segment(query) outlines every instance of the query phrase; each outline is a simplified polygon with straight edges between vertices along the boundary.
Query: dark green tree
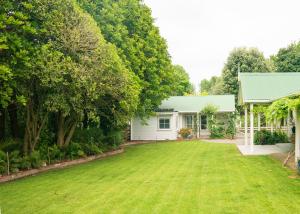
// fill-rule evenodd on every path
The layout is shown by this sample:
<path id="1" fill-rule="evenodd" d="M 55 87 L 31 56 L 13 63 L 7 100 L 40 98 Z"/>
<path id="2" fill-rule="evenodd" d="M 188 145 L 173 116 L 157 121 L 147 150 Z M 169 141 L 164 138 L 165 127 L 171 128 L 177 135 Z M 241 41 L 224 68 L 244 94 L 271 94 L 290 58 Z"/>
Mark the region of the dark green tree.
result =
<path id="1" fill-rule="evenodd" d="M 290 44 L 287 48 L 281 48 L 275 56 L 271 57 L 274 63 L 276 73 L 277 72 L 300 72 L 300 42 L 296 42 L 298 43 L 294 43 Z"/>
<path id="2" fill-rule="evenodd" d="M 194 92 L 194 88 L 190 81 L 189 75 L 188 74 L 182 66 L 178 65 L 174 65 L 173 68 L 173 73 L 174 83 L 175 83 L 173 88 L 174 88 L 173 92 L 172 93 L 173 96 L 181 96 L 191 94 L 195 93 Z"/>
<path id="3" fill-rule="evenodd" d="M 200 84 L 200 92 L 202 93 L 206 93 L 210 95 L 220 95 L 224 93 L 224 86 L 222 77 L 220 77 L 214 76 L 210 78 L 212 79 L 207 80 L 207 79 L 202 80 Z"/>
<path id="4" fill-rule="evenodd" d="M 142 89 L 140 96 L 140 102 L 137 113 L 141 117 L 149 115 L 161 102 L 165 98 L 172 94 L 174 84 L 173 71 L 169 54 L 167 50 L 167 45 L 165 40 L 160 36 L 159 29 L 154 25 L 154 21 L 151 15 L 151 11 L 141 0 L 119 0 L 115 1 L 105 0 L 78 0 L 79 4 L 92 15 L 100 27 L 105 39 L 113 44 L 117 47 L 118 53 L 129 70 L 133 71 L 139 78 Z"/>
<path id="5" fill-rule="evenodd" d="M 222 76 L 224 84 L 224 94 L 234 94 L 237 101 L 238 89 L 239 91 L 238 84 L 238 72 L 248 72 L 252 73 L 259 72 L 270 72 L 270 69 L 266 60 L 262 52 L 261 52 L 256 48 L 236 48 L 230 53 L 224 66 Z"/>

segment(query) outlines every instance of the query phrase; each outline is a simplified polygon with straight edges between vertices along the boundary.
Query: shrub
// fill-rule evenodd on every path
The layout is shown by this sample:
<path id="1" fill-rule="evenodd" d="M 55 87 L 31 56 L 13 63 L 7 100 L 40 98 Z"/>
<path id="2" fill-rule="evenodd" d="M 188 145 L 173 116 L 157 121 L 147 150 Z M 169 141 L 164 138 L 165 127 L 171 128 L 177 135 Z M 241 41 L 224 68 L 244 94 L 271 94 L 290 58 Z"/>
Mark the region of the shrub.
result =
<path id="1" fill-rule="evenodd" d="M 124 135 L 123 131 L 115 130 L 111 131 L 109 131 L 105 137 L 104 140 L 106 144 L 110 147 L 114 149 L 118 148 L 118 146 L 124 142 Z"/>
<path id="2" fill-rule="evenodd" d="M 22 158 L 19 165 L 19 169 L 22 170 L 28 170 L 32 168 L 31 163 L 30 157 L 28 156 L 26 156 Z"/>
<path id="3" fill-rule="evenodd" d="M 281 131 L 275 131 L 273 134 L 273 140 L 275 144 L 280 143 L 288 143 L 290 142 L 288 137 L 287 134 Z"/>
<path id="4" fill-rule="evenodd" d="M 186 139 L 192 135 L 192 129 L 187 128 L 183 128 L 177 133 L 184 139 Z"/>
<path id="5" fill-rule="evenodd" d="M 272 133 L 270 131 L 264 130 L 259 131 L 255 132 L 254 141 L 255 144 L 258 145 L 270 145 L 274 144 L 272 137 Z"/>
<path id="6" fill-rule="evenodd" d="M 229 114 L 228 117 L 228 122 L 227 126 L 225 130 L 225 135 L 232 139 L 235 137 L 236 133 L 235 117 L 235 115 L 233 114 Z"/>
<path id="7" fill-rule="evenodd" d="M 7 160 L 6 153 L 0 150 L 0 174 L 4 174 L 5 173 L 7 169 L 6 160 Z"/>
<path id="8" fill-rule="evenodd" d="M 65 157 L 65 153 L 66 152 L 62 151 L 56 144 L 50 147 L 46 148 L 46 151 L 44 151 L 44 155 L 42 155 L 47 157 L 47 160 L 49 164 L 58 162 L 64 159 Z"/>
<path id="9" fill-rule="evenodd" d="M 273 145 L 279 143 L 289 143 L 289 140 L 287 134 L 281 131 L 276 131 L 272 133 L 271 131 L 263 130 L 256 132 L 254 138 L 254 143 L 257 145 Z"/>
<path id="10" fill-rule="evenodd" d="M 43 162 L 41 158 L 41 156 L 39 152 L 40 151 L 33 151 L 29 156 L 29 158 L 31 165 L 32 168 L 40 168 L 42 166 Z"/>
<path id="11" fill-rule="evenodd" d="M 21 148 L 22 142 L 19 140 L 10 139 L 6 139 L 6 140 L 0 142 L 0 150 L 4 151 L 5 152 L 9 152 L 9 153 L 14 151 L 22 149 Z"/>
<path id="12" fill-rule="evenodd" d="M 78 129 L 76 130 L 72 139 L 74 142 L 83 143 L 92 143 L 101 144 L 102 141 L 103 143 L 104 137 L 105 139 L 103 132 L 100 128 L 92 127 L 93 128 L 83 129 Z"/>
<path id="13" fill-rule="evenodd" d="M 75 142 L 71 142 L 68 147 L 67 147 L 65 151 L 66 151 L 66 154 L 67 158 L 72 159 L 82 157 L 86 156 L 85 155 L 85 154 L 82 148 L 81 144 Z"/>
<path id="14" fill-rule="evenodd" d="M 8 154 L 9 162 L 9 172 L 11 173 L 18 172 L 19 170 L 20 165 L 21 161 L 21 157 L 20 156 L 19 151 L 14 151 Z M 8 173 L 8 166 L 7 153 L 0 151 L 0 174 L 3 174 Z"/>
<path id="15" fill-rule="evenodd" d="M 213 125 L 212 127 L 211 125 L 210 132 L 210 138 L 223 138 L 224 136 L 224 128 L 222 126 L 218 125 Z"/>
<path id="16" fill-rule="evenodd" d="M 85 153 L 85 154 L 90 155 L 94 155 L 102 153 L 102 151 L 99 147 L 98 145 L 94 144 L 85 144 L 83 145 L 83 149 Z"/>

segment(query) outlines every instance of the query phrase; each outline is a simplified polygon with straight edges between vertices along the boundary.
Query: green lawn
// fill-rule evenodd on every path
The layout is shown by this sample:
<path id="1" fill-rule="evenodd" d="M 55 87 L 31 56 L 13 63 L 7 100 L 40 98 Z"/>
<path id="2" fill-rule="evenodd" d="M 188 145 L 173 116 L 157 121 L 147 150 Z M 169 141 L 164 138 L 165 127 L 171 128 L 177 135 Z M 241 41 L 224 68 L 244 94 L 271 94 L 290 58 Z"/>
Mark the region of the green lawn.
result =
<path id="1" fill-rule="evenodd" d="M 0 185 L 0 203 L 2 214 L 13 213 L 145 213 L 279 213 L 300 213 L 300 180 L 288 178 L 291 172 L 281 167 L 280 163 L 266 156 L 252 157 L 242 157 L 234 145 L 193 142 L 181 142 L 179 143 L 162 143 L 134 146 L 126 148 L 126 152 L 120 155 L 61 170 L 52 171 L 35 176 Z"/>

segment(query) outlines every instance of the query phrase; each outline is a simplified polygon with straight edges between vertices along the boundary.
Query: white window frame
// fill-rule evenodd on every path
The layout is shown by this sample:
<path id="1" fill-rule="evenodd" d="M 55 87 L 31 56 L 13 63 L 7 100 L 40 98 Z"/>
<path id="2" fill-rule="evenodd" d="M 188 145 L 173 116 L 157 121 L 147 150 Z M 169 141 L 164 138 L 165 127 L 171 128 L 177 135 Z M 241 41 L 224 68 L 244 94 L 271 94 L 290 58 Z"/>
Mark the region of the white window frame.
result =
<path id="1" fill-rule="evenodd" d="M 169 116 L 158 116 L 158 130 L 164 130 L 162 131 L 167 130 L 171 130 L 171 117 Z M 160 125 L 160 121 L 161 119 L 168 120 L 169 120 L 169 128 L 161 128 Z"/>

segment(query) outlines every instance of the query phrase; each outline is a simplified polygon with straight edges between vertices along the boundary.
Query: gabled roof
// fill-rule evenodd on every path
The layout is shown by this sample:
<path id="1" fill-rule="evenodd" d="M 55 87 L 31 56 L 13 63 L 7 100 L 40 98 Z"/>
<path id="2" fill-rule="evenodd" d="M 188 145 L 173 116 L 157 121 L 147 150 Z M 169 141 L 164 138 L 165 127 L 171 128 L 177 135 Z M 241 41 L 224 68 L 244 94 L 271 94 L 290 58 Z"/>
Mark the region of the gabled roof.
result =
<path id="1" fill-rule="evenodd" d="M 214 106 L 218 107 L 218 112 L 234 112 L 235 110 L 235 102 L 234 95 L 215 95 L 211 96 L 174 96 L 167 99 L 163 101 L 159 108 L 162 110 L 167 109 L 167 110 L 172 109 L 175 111 L 182 112 L 199 112 L 205 107 L 209 104 L 216 105 Z"/>
<path id="2" fill-rule="evenodd" d="M 289 96 L 296 95 L 300 94 L 300 73 L 290 72 L 291 73 L 286 72 L 282 73 L 239 73 L 239 104 L 250 103 L 269 103 L 281 98 Z"/>

